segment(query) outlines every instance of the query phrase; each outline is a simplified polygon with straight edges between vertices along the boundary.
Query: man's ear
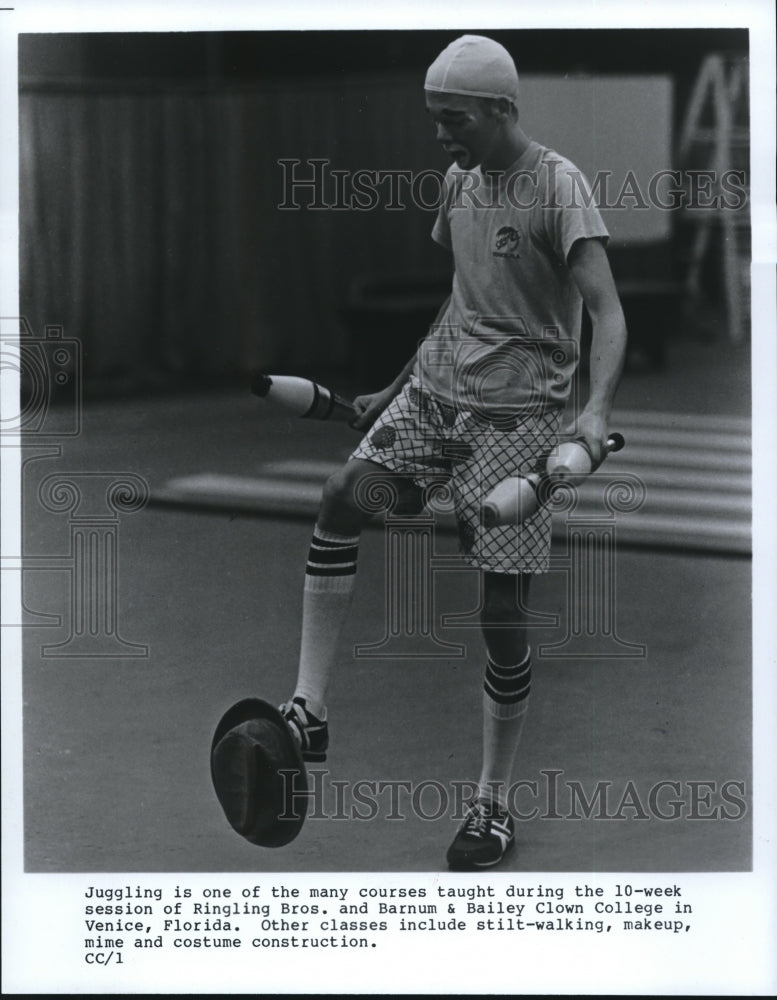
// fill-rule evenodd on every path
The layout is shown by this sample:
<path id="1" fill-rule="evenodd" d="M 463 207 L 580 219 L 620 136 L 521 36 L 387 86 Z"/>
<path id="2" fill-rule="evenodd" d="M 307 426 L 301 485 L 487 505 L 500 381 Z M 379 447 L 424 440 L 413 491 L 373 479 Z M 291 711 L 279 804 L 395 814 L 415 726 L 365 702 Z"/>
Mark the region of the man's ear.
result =
<path id="1" fill-rule="evenodd" d="M 495 99 L 493 111 L 495 115 L 502 119 L 512 118 L 515 111 L 513 103 L 507 97 L 500 97 Z"/>

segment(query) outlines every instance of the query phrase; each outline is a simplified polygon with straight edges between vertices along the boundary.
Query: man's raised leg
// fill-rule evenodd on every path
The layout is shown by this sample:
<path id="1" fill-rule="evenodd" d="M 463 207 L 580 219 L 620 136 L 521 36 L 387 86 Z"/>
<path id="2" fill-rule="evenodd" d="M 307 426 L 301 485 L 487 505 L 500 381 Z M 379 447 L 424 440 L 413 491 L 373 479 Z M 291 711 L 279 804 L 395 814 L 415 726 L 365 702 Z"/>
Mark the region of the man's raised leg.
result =
<path id="1" fill-rule="evenodd" d="M 360 459 L 351 459 L 327 481 L 309 552 L 304 585 L 301 644 L 297 680 L 293 698 L 280 709 L 301 744 L 304 759 L 320 763 L 325 759 L 328 746 L 328 729 L 326 721 L 326 694 L 342 631 L 352 602 L 361 529 L 371 516 L 359 502 L 358 485 L 365 476 L 393 475 L 377 464 Z"/>

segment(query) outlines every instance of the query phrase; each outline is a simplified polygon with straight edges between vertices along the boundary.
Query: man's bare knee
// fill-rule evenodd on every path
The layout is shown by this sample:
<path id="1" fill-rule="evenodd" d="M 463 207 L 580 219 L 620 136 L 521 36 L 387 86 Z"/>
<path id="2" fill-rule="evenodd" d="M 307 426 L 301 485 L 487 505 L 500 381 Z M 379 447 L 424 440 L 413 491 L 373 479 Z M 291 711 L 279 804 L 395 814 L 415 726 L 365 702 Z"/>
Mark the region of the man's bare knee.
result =
<path id="1" fill-rule="evenodd" d="M 348 531 L 357 530 L 379 511 L 375 503 L 371 502 L 376 492 L 376 484 L 386 484 L 390 482 L 391 473 L 376 464 L 360 460 L 351 460 L 342 466 L 328 478 L 323 489 L 320 519 L 322 526 L 335 531 Z"/>
<path id="2" fill-rule="evenodd" d="M 523 623 L 528 597 L 530 576 L 522 574 L 500 574 L 486 573 L 484 577 L 484 597 L 482 613 L 483 625 L 519 625 Z"/>

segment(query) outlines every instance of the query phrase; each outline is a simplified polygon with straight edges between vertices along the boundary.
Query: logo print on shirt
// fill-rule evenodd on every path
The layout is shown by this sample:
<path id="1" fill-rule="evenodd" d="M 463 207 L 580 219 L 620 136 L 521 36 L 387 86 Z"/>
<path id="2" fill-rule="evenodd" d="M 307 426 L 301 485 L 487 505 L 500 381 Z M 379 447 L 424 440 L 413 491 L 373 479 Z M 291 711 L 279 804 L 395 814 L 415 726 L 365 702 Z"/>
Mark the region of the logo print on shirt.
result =
<path id="1" fill-rule="evenodd" d="M 494 248 L 491 256 L 509 258 L 519 258 L 518 247 L 520 239 L 520 235 L 517 230 L 509 226 L 503 226 L 496 232 Z"/>

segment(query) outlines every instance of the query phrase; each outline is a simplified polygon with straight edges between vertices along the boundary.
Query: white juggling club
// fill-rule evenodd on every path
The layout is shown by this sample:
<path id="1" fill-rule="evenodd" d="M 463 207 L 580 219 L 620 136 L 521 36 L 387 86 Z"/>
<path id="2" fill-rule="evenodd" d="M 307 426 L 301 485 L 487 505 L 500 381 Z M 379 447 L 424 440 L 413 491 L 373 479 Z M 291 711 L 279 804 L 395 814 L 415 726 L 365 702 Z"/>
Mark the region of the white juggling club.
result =
<path id="1" fill-rule="evenodd" d="M 349 421 L 356 416 L 356 411 L 352 403 L 318 383 L 302 377 L 259 374 L 255 377 L 250 388 L 254 395 L 264 398 L 293 415 L 308 419 Z"/>
<path id="2" fill-rule="evenodd" d="M 549 499 L 555 486 L 562 484 L 578 485 L 591 473 L 593 464 L 590 451 L 578 441 L 568 441 L 559 446 L 556 453 L 548 458 L 545 474 L 532 473 L 507 477 L 498 484 L 485 499 L 481 511 L 482 524 L 487 529 L 510 524 L 518 525 L 531 516 Z M 623 436 L 614 432 L 608 439 L 606 449 L 607 454 L 620 450 L 625 444 Z"/>

